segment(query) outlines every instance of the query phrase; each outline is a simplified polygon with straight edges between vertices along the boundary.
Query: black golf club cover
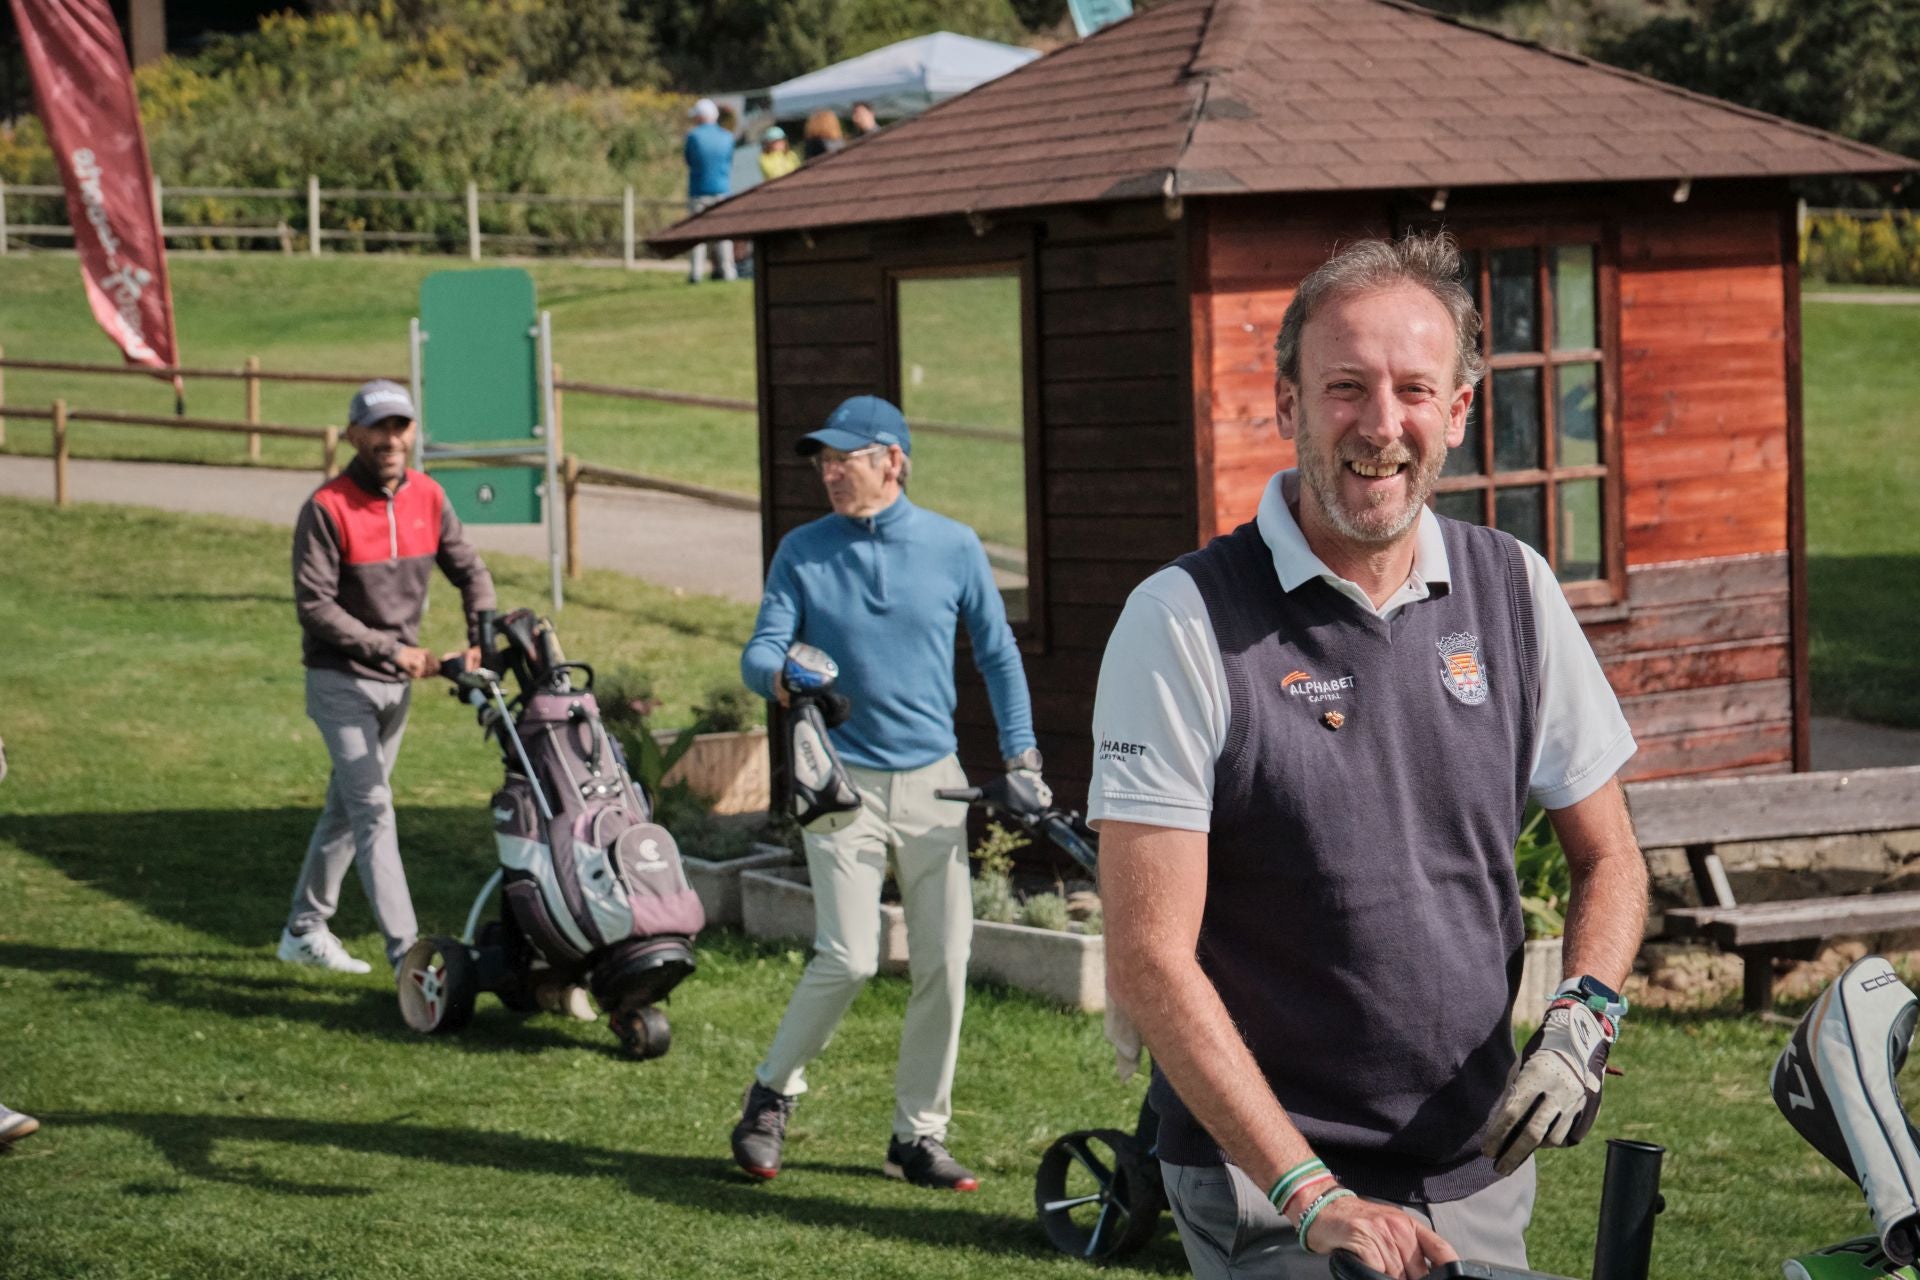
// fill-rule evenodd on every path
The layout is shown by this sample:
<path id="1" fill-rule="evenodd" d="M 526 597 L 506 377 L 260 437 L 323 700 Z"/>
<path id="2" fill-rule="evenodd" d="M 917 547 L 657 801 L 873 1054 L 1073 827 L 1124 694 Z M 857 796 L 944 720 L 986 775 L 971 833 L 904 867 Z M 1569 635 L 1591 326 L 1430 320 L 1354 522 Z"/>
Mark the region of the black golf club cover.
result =
<path id="1" fill-rule="evenodd" d="M 1912 1263 L 1920 1252 L 1920 1137 L 1908 1120 L 1896 1084 L 1920 1015 L 1920 1003 L 1883 956 L 1870 955 L 1856 962 L 1835 979 L 1798 1024 L 1772 1070 L 1771 1092 L 1778 1108 L 1805 1140 L 1862 1188 L 1884 1251 L 1897 1266 Z"/>

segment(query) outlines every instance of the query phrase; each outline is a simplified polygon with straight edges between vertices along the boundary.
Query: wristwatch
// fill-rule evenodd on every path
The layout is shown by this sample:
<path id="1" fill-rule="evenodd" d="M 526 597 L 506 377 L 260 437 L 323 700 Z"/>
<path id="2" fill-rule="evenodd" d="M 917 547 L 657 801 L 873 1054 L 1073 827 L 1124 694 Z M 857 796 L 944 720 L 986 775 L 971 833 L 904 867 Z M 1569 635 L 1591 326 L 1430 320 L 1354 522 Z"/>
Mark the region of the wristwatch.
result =
<path id="1" fill-rule="evenodd" d="M 1008 772 L 1024 770 L 1038 773 L 1042 771 L 1043 763 L 1041 752 L 1035 747 L 1029 747 L 1021 752 L 1003 759 L 1003 769 Z"/>
<path id="2" fill-rule="evenodd" d="M 1555 993 L 1554 999 L 1573 998 L 1617 1027 L 1620 1021 L 1628 1011 L 1628 1002 L 1617 992 L 1590 975 L 1583 975 L 1562 983 Z"/>

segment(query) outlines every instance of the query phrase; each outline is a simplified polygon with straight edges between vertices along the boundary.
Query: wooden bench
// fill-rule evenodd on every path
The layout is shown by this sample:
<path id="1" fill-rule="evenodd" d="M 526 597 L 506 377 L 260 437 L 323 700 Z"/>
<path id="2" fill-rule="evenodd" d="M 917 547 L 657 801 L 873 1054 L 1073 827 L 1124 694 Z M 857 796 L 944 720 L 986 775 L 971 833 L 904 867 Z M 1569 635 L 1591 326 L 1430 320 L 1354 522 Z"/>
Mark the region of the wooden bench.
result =
<path id="1" fill-rule="evenodd" d="M 1704 939 L 1741 956 L 1744 968 L 1744 1008 L 1762 1012 L 1772 1007 L 1774 959 L 1808 955 L 1826 937 L 1920 928 L 1920 891 L 1817 897 L 1743 904 L 1736 901 L 1716 846 L 1730 842 L 1780 840 L 1920 828 L 1920 766 L 1631 784 L 1625 790 L 1641 848 L 1684 848 L 1702 906 L 1665 911 L 1668 937 Z"/>

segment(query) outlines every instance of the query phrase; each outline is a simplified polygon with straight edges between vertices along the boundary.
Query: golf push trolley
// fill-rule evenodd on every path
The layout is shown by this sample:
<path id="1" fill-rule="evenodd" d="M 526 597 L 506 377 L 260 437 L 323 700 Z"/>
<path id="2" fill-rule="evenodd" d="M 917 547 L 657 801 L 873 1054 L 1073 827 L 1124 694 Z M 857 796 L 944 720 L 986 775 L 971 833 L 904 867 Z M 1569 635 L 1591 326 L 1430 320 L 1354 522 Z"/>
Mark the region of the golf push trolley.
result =
<path id="1" fill-rule="evenodd" d="M 480 619 L 481 666 L 468 672 L 459 656 L 441 666 L 457 697 L 474 707 L 484 736 L 499 748 L 506 777 L 490 801 L 499 865 L 477 894 L 460 937 L 424 936 L 403 956 L 396 975 L 400 1011 L 408 1026 L 427 1035 L 456 1032 L 470 1022 L 479 993 L 490 992 L 515 1011 L 557 1010 L 592 1019 L 589 990 L 627 1053 L 642 1060 L 664 1055 L 672 1043 L 669 1020 L 659 1005 L 696 967 L 692 944 L 705 920 L 672 836 L 652 820 L 652 799 L 634 784 L 618 744 L 608 735 L 593 697 L 593 667 L 565 659 L 550 622 L 523 609 Z M 480 922 L 496 887 L 501 891 L 498 918 Z M 510 675 L 519 689 L 510 700 L 501 685 Z"/>

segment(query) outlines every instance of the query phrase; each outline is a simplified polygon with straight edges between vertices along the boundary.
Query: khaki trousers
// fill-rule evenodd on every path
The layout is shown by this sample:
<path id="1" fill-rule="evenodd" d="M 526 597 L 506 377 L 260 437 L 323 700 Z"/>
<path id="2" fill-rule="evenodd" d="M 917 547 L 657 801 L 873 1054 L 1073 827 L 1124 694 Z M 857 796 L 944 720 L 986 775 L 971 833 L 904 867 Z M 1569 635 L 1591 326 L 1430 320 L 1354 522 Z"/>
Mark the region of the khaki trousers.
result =
<path id="1" fill-rule="evenodd" d="M 1328 1258 L 1304 1250 L 1291 1224 L 1268 1201 L 1264 1191 L 1236 1166 L 1184 1166 L 1162 1163 L 1165 1185 L 1192 1273 L 1199 1280 L 1225 1280 L 1229 1277 L 1258 1277 L 1264 1280 L 1323 1280 L 1331 1275 Z M 1525 1230 L 1530 1220 L 1536 1192 L 1536 1165 L 1531 1157 L 1517 1172 L 1462 1200 L 1399 1207 L 1437 1232 L 1462 1258 L 1526 1269 Z"/>
<path id="2" fill-rule="evenodd" d="M 878 967 L 882 925 L 879 907 L 889 851 L 896 865 L 908 936 L 911 991 L 903 1023 L 895 1081 L 894 1136 L 943 1138 L 952 1112 L 951 1098 L 972 929 L 971 891 L 966 849 L 964 804 L 935 799 L 936 789 L 965 787 L 968 782 L 955 756 L 899 773 L 848 767 L 863 806 L 852 825 L 829 835 L 806 834 L 807 858 L 816 905 L 814 952 L 795 990 L 757 1077 L 762 1084 L 788 1096 L 806 1092 L 805 1067 L 826 1047 L 846 1011 Z"/>

